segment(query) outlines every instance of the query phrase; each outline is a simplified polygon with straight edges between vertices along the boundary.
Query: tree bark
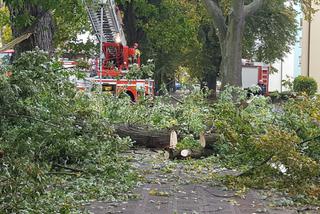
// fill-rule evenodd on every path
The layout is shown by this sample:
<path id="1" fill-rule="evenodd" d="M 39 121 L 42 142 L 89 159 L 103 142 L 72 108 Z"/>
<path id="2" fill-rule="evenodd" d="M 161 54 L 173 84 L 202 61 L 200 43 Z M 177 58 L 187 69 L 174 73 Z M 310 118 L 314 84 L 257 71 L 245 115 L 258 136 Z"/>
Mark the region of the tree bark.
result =
<path id="1" fill-rule="evenodd" d="M 170 142 L 172 142 L 171 137 L 172 131 L 166 129 L 160 130 L 156 130 L 148 129 L 148 127 L 144 127 L 135 125 L 119 125 L 115 127 L 115 132 L 121 137 L 129 137 L 134 141 L 134 145 L 136 146 L 140 146 L 148 148 L 152 148 L 169 149 L 171 145 L 170 146 Z M 215 144 L 217 141 L 217 136 L 214 132 L 209 135 L 205 135 L 205 143 L 206 141 L 205 149 L 214 150 Z M 176 139 L 180 140 L 184 137 L 178 135 Z M 173 147 L 172 150 L 174 150 Z"/>
<path id="2" fill-rule="evenodd" d="M 242 87 L 242 71 L 241 73 L 242 68 L 241 64 L 242 56 L 242 41 L 244 30 L 245 23 L 244 4 L 244 0 L 234 0 L 232 6 L 233 10 L 229 16 L 229 22 L 228 27 L 227 34 L 224 41 L 220 42 L 222 53 L 222 62 L 221 66 L 222 72 L 222 85 L 223 87 L 228 84 L 237 86 Z"/>
<path id="3" fill-rule="evenodd" d="M 207 9 L 210 16 L 212 17 L 213 23 L 217 31 L 217 35 L 219 39 L 221 50 L 222 59 L 221 66 L 222 87 L 228 84 L 242 87 L 242 67 L 241 63 L 242 57 L 242 41 L 244 32 L 245 22 L 246 17 L 254 14 L 258 10 L 262 7 L 264 0 L 253 0 L 250 4 L 246 5 L 244 4 L 244 0 L 232 0 L 231 5 L 230 14 L 224 16 L 223 12 L 219 4 L 219 0 L 204 0 Z"/>
<path id="4" fill-rule="evenodd" d="M 215 70 L 213 70 L 208 73 L 207 83 L 208 89 L 211 90 L 216 91 L 217 79 L 217 71 Z"/>
<path id="5" fill-rule="evenodd" d="M 53 51 L 54 26 L 53 16 L 50 11 L 44 9 L 40 6 L 31 4 L 26 2 L 23 8 L 19 8 L 9 5 L 10 15 L 12 26 L 13 36 L 18 37 L 26 33 L 32 33 L 32 35 L 26 40 L 22 42 L 15 47 L 15 57 L 17 57 L 23 52 L 32 50 L 37 47 L 42 50 L 49 52 L 51 54 Z M 23 25 L 15 21 L 16 18 L 24 15 L 27 14 L 35 18 L 31 25 Z"/>

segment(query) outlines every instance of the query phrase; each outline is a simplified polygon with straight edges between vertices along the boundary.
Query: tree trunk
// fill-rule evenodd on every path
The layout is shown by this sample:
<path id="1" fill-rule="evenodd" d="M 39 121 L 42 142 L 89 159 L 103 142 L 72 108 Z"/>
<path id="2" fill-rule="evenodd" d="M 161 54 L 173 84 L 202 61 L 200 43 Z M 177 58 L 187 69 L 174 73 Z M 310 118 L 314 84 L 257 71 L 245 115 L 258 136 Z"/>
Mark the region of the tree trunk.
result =
<path id="1" fill-rule="evenodd" d="M 124 3 L 126 5 L 123 7 L 125 15 L 124 18 L 124 26 L 127 37 L 127 41 L 129 46 L 133 45 L 133 43 L 138 42 L 138 36 L 136 22 L 136 15 L 134 9 L 134 1 L 131 1 Z"/>
<path id="2" fill-rule="evenodd" d="M 223 87 L 228 84 L 238 86 L 242 86 L 242 67 L 241 63 L 242 57 L 242 41 L 244 32 L 245 22 L 245 18 L 253 14 L 261 8 L 265 0 L 254 0 L 249 4 L 245 5 L 245 0 L 232 0 L 231 3 L 230 14 L 227 16 L 224 15 L 224 12 L 219 4 L 219 0 L 204 0 L 204 2 L 215 27 L 217 30 L 217 35 L 219 39 L 221 50 L 222 60 L 221 65 L 222 85 Z"/>
<path id="3" fill-rule="evenodd" d="M 214 99 L 216 98 L 217 82 L 217 69 L 213 69 L 210 73 L 209 71 L 207 78 L 206 78 L 208 89 L 212 91 L 211 92 L 209 96 L 209 99 Z"/>
<path id="4" fill-rule="evenodd" d="M 17 57 L 23 52 L 32 50 L 37 47 L 42 50 L 52 53 L 53 51 L 54 24 L 53 18 L 51 12 L 43 9 L 41 6 L 35 5 L 26 2 L 23 8 L 19 8 L 9 5 L 10 15 L 12 23 L 12 29 L 14 37 L 18 37 L 26 33 L 32 33 L 32 35 L 26 40 L 22 42 L 15 47 L 15 57 Z M 25 25 L 21 25 L 21 23 L 17 23 L 14 19 L 21 17 L 26 14 L 28 14 L 34 18 L 33 24 L 27 26 Z"/>
<path id="5" fill-rule="evenodd" d="M 167 129 L 160 130 L 148 129 L 148 127 L 139 126 L 135 125 L 119 125 L 115 127 L 115 132 L 121 137 L 129 137 L 134 141 L 134 145 L 137 146 L 142 146 L 148 148 L 163 148 L 170 149 L 171 145 L 172 139 L 171 141 L 172 132 L 171 130 L 167 130 Z M 217 140 L 217 136 L 214 131 L 213 133 L 204 136 L 206 144 L 205 143 L 205 148 L 210 150 L 214 150 Z M 184 137 L 178 135 L 176 140 L 180 140 Z M 171 148 L 172 149 L 174 150 L 174 148 Z"/>
<path id="6" fill-rule="evenodd" d="M 225 40 L 220 42 L 222 53 L 221 73 L 222 75 L 222 85 L 223 87 L 228 84 L 241 87 L 242 85 L 242 67 L 241 63 L 242 57 L 242 41 L 244 30 L 245 21 L 244 10 L 244 6 L 243 1 L 239 0 L 232 13 L 229 17 L 230 22 L 229 23 L 227 33 Z"/>

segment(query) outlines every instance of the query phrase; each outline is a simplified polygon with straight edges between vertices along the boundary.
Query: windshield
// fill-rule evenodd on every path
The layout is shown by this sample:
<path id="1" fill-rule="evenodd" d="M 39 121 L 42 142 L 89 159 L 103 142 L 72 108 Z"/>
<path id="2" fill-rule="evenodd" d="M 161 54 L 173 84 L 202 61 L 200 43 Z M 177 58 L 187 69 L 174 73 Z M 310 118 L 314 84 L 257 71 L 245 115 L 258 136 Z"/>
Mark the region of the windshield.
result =
<path id="1" fill-rule="evenodd" d="M 0 53 L 0 65 L 8 65 L 10 63 L 10 59 L 12 55 L 12 53 Z"/>

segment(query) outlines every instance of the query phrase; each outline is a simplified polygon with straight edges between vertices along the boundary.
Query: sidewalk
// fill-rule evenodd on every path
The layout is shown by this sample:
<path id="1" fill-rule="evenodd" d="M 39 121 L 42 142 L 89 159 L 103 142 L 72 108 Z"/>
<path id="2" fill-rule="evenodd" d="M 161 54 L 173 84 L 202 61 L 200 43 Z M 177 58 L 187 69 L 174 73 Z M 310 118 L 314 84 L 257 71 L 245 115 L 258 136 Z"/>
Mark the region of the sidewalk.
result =
<path id="1" fill-rule="evenodd" d="M 103 202 L 95 202 L 90 204 L 87 208 L 90 213 L 99 214 L 113 213 L 134 214 L 210 214 L 214 213 L 221 214 L 250 214 L 259 213 L 282 214 L 305 213 L 317 213 L 317 211 L 307 210 L 305 212 L 302 210 L 298 211 L 294 209 L 279 208 L 269 207 L 270 201 L 258 191 L 250 190 L 244 195 L 240 195 L 221 186 L 206 182 L 201 183 L 192 179 L 198 175 L 178 164 L 171 168 L 169 167 L 171 163 L 168 161 L 159 161 L 159 154 L 146 150 L 142 150 L 133 155 L 133 164 L 138 168 L 145 178 L 144 182 L 133 192 L 138 195 L 138 199 L 126 202 L 109 203 Z M 205 174 L 210 175 L 211 172 L 204 171 Z"/>

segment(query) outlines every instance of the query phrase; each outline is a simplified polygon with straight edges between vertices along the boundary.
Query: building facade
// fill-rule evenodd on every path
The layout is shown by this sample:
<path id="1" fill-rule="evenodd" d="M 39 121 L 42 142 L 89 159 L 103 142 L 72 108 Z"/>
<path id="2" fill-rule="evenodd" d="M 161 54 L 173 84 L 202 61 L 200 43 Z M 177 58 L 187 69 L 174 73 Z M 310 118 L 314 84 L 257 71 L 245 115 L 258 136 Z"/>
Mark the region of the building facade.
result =
<path id="1" fill-rule="evenodd" d="M 303 14 L 301 9 L 301 5 L 296 5 L 295 8 L 296 12 L 297 10 L 296 22 L 299 23 L 299 30 L 297 31 L 296 42 L 294 48 L 294 78 L 300 75 L 301 75 L 301 66 L 302 48 L 302 36 L 303 18 Z"/>
<path id="2" fill-rule="evenodd" d="M 301 68 L 302 46 L 302 19 L 303 17 L 300 5 L 296 5 L 294 9 L 297 11 L 296 22 L 300 25 L 296 36 L 296 41 L 294 45 L 290 47 L 290 52 L 281 60 L 276 61 L 272 66 L 279 72 L 277 72 L 272 74 L 271 73 L 269 83 L 270 81 L 270 91 L 275 91 L 282 92 L 288 90 L 288 88 L 286 88 L 282 85 L 282 81 L 285 80 L 292 80 L 296 77 L 300 75 L 301 75 Z"/>
<path id="3" fill-rule="evenodd" d="M 302 56 L 301 61 L 302 75 L 307 76 L 314 78 L 317 82 L 320 87 L 320 12 L 318 11 L 313 17 L 311 21 L 309 21 L 303 20 L 303 25 L 302 30 L 303 28 L 302 41 Z M 320 92 L 319 88 L 318 86 L 318 92 Z"/>

